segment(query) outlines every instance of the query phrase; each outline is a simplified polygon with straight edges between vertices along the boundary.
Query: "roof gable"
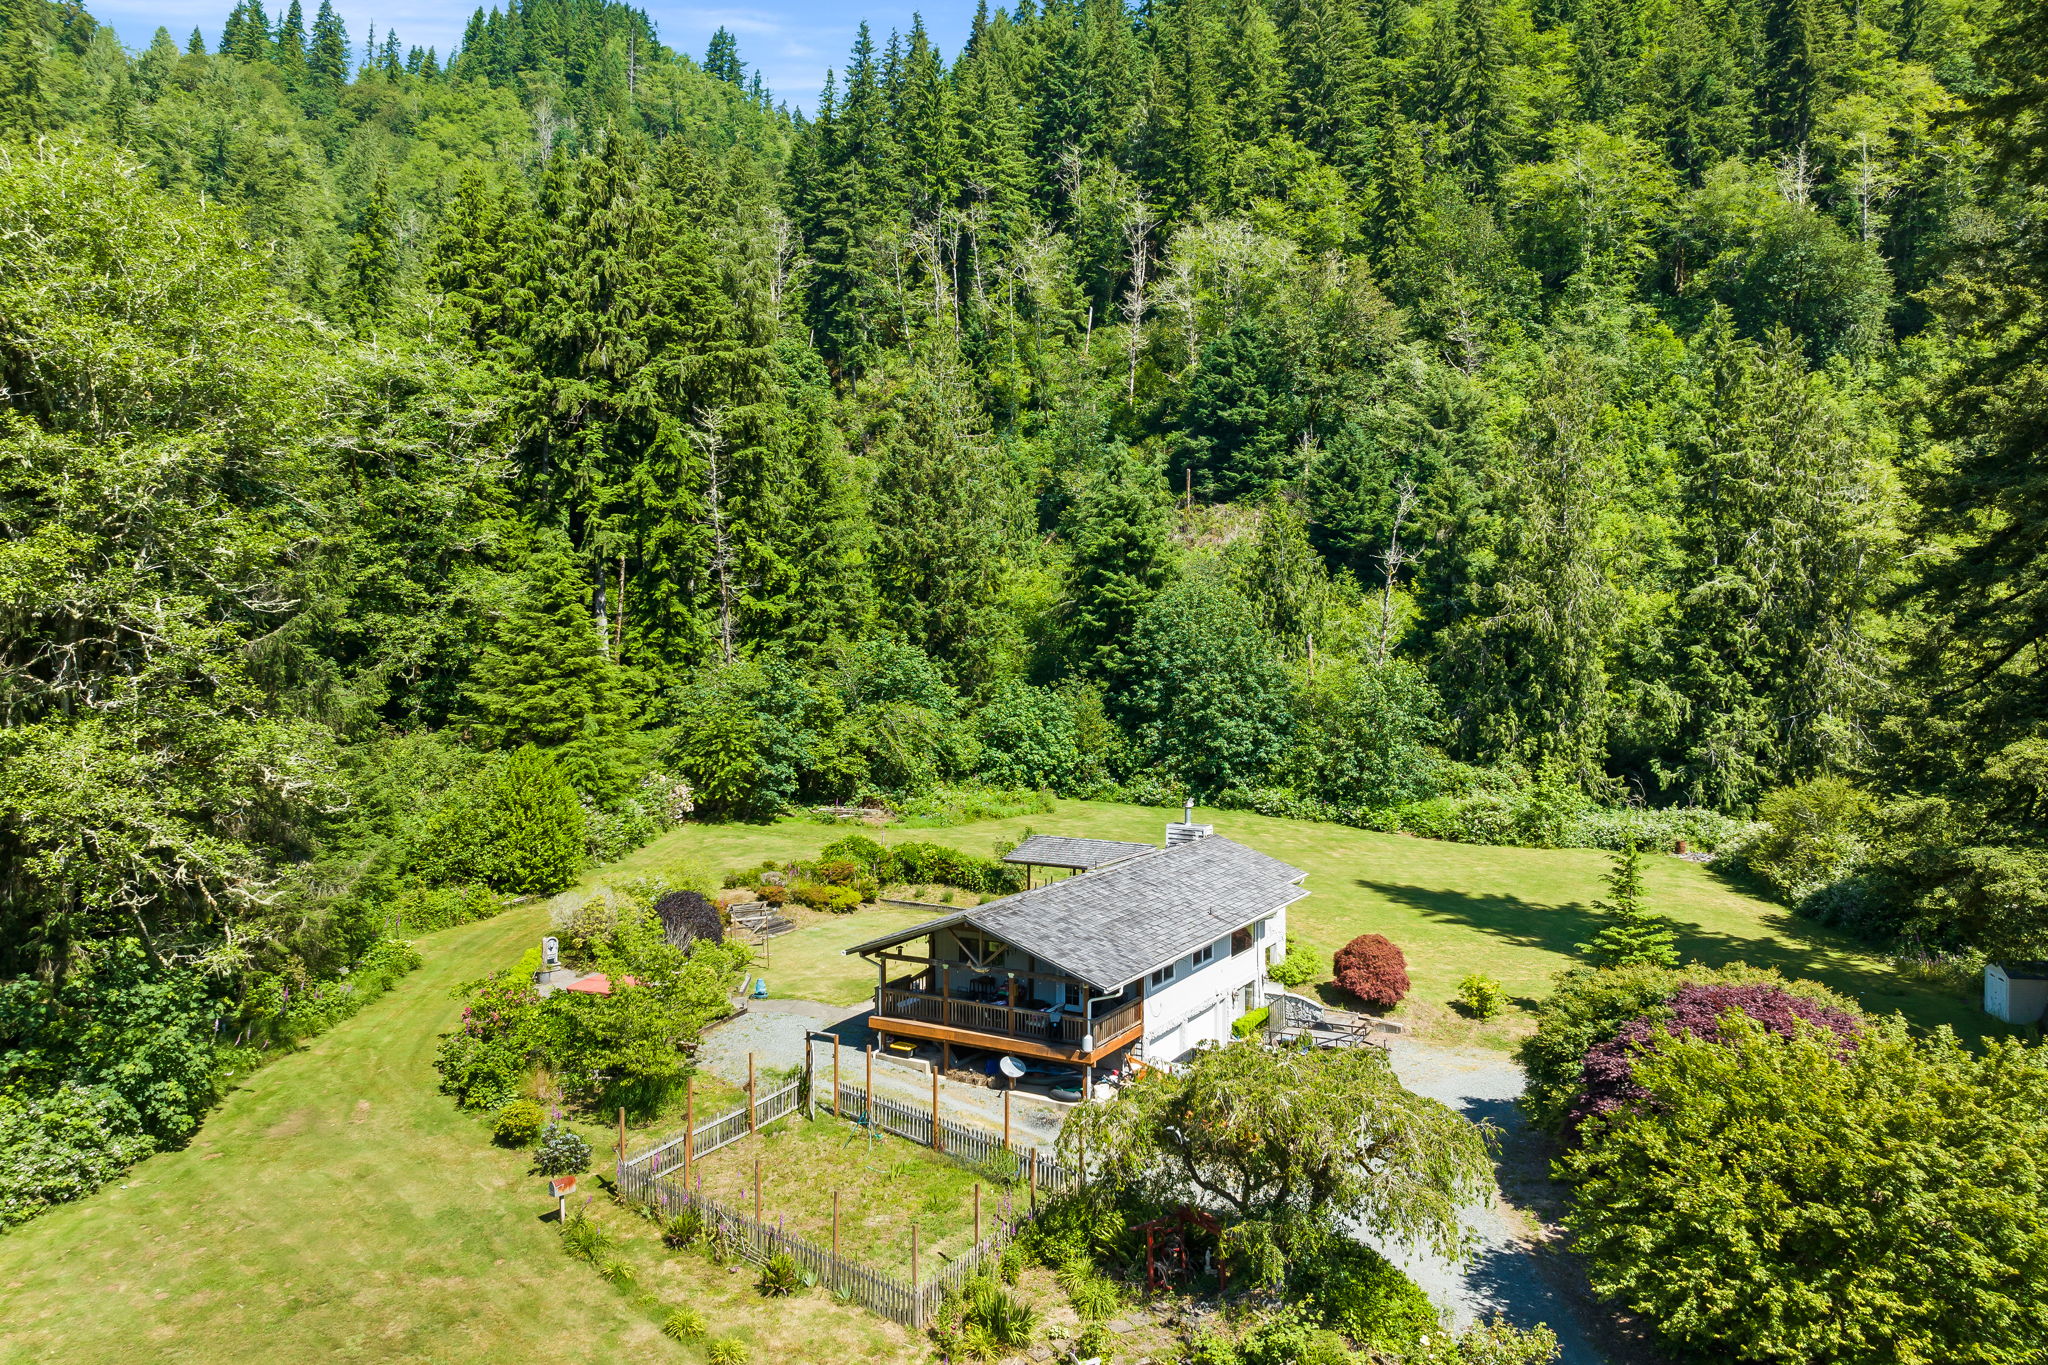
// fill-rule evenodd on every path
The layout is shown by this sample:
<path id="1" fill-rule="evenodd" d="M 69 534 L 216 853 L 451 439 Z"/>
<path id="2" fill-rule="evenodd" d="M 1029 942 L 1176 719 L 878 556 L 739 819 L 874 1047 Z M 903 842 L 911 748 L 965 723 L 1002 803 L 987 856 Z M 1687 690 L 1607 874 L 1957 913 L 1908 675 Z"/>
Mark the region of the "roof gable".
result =
<path id="1" fill-rule="evenodd" d="M 1115 990 L 1307 895 L 1299 883 L 1305 872 L 1225 838 L 1213 836 L 1148 853 L 946 916 L 846 950 L 850 953 L 873 951 L 950 926 L 967 924 L 1102 990 Z"/>

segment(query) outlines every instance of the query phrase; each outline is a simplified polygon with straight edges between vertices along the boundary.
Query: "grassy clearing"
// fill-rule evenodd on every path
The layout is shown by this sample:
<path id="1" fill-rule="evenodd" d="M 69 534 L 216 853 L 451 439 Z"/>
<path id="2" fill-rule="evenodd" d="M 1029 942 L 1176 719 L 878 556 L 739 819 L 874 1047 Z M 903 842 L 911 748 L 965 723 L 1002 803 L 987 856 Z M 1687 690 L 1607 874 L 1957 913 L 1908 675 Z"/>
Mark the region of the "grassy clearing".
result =
<path id="1" fill-rule="evenodd" d="M 640 1290 L 626 1295 L 563 1255 L 526 1156 L 490 1147 L 484 1125 L 436 1092 L 435 1039 L 458 1015 L 450 987 L 508 965 L 546 930 L 546 910 L 533 905 L 423 939 L 426 967 L 329 1033 L 257 1072 L 224 1102 L 189 1149 L 152 1157 L 122 1182 L 0 1238 L 0 1361 L 274 1362 L 279 1359 L 398 1362 L 703 1358 L 657 1334 L 662 1305 L 689 1302 L 754 1348 L 754 1359 L 850 1362 L 905 1360 L 921 1350 L 900 1330 L 815 1294 L 781 1307 L 757 1298 L 750 1277 L 662 1248 L 649 1223 L 598 1202 L 593 1214 L 616 1229 Z M 1406 950 L 1416 988 L 1403 1012 L 1467 1039 L 1505 1043 L 1527 1020 L 1473 1026 L 1444 1008 L 1461 975 L 1476 970 L 1498 977 L 1524 1009 L 1593 929 L 1604 854 L 1463 846 L 1225 812 L 1209 814 L 1222 832 L 1309 870 L 1312 895 L 1293 910 L 1295 931 L 1325 953 L 1361 931 L 1385 932 Z M 1882 961 L 1689 863 L 1658 857 L 1646 867 L 1651 903 L 1680 924 L 1685 953 L 1712 964 L 1739 958 L 1822 980 L 1874 1008 L 1979 1034 L 1985 1019 L 1966 995 L 1903 979 Z M 769 977 L 776 991 L 851 1004 L 872 987 L 871 967 L 838 951 L 920 913 L 877 909 L 820 919 L 776 941 Z M 813 854 L 841 831 L 804 820 L 769 826 L 685 826 L 603 874 L 626 877 L 687 862 L 711 869 Z M 881 839 L 934 838 L 974 853 L 1033 829 L 1155 841 L 1174 812 L 1064 801 L 1055 812 L 940 831 L 883 831 Z M 802 1182 L 825 1178 L 823 1163 L 776 1174 L 792 1181 L 771 1206 L 793 1218 L 830 1210 Z M 823 1140 L 808 1124 L 761 1144 Z M 751 1155 L 734 1156 L 750 1183 Z"/>
<path id="2" fill-rule="evenodd" d="M 1482 1044 L 1506 1045 L 1528 1028 L 1528 1013 L 1556 973 L 1578 961 L 1574 948 L 1597 932 L 1606 853 L 1461 845 L 1231 811 L 1198 812 L 1222 833 L 1307 870 L 1310 896 L 1290 909 L 1292 930 L 1326 956 L 1358 933 L 1383 933 L 1404 948 L 1415 990 L 1398 1013 L 1418 1025 Z M 1996 1030 L 1968 992 L 1908 977 L 1849 938 L 1796 919 L 1787 908 L 1752 896 L 1697 863 L 1654 856 L 1644 863 L 1650 904 L 1676 923 L 1684 958 L 1714 965 L 1740 960 L 1821 981 L 1879 1012 L 1900 1011 L 1919 1026 L 1951 1025 L 1968 1037 Z M 865 998 L 873 988 L 872 968 L 840 950 L 917 919 L 908 913 L 880 907 L 833 918 L 776 940 L 777 968 L 767 971 L 773 992 L 846 1004 Z M 1053 812 L 945 829 L 868 831 L 886 844 L 924 838 L 981 854 L 1032 831 L 1157 842 L 1178 810 L 1062 800 Z M 633 856 L 646 867 L 685 863 L 735 867 L 767 857 L 810 857 L 843 830 L 805 820 L 787 820 L 771 826 L 683 826 Z M 1459 980 L 1471 971 L 1501 980 L 1513 1002 L 1507 1015 L 1489 1025 L 1473 1025 L 1449 1009 Z"/>
<path id="3" fill-rule="evenodd" d="M 763 1216 L 825 1247 L 831 1244 L 833 1191 L 840 1192 L 840 1243 L 843 1253 L 907 1279 L 910 1271 L 910 1228 L 917 1227 L 921 1270 L 928 1275 L 973 1244 L 974 1187 L 980 1185 L 985 1230 L 992 1228 L 1003 1189 L 985 1174 L 974 1172 L 899 1137 L 870 1135 L 858 1126 L 821 1113 L 814 1121 L 794 1116 L 722 1149 L 695 1165 L 703 1192 L 732 1210 L 753 1212 L 756 1162 L 760 1162 Z"/>

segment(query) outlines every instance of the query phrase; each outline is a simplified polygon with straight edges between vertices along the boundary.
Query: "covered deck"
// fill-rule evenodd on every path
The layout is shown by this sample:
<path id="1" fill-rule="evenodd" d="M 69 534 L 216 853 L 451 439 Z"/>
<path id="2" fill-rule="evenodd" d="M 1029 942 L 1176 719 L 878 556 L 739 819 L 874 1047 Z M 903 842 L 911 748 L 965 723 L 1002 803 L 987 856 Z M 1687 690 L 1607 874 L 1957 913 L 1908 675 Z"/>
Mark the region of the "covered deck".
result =
<path id="1" fill-rule="evenodd" d="M 933 929 L 920 945 L 915 941 L 861 953 L 878 967 L 872 1030 L 881 1035 L 914 1038 L 939 1043 L 944 1053 L 956 1045 L 1081 1066 L 1092 1066 L 1138 1040 L 1143 1030 L 1143 998 L 1136 982 L 1115 993 L 1104 993 L 1079 978 L 1061 973 L 984 935 L 977 940 L 948 929 Z M 891 979 L 891 969 L 912 969 Z"/>

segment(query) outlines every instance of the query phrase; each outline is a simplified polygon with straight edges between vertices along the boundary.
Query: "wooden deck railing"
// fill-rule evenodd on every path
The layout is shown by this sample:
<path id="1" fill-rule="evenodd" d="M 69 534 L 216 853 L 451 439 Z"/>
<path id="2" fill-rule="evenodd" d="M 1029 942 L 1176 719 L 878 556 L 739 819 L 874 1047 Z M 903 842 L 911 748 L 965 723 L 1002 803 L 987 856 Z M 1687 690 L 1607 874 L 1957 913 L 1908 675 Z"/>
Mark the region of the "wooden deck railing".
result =
<path id="1" fill-rule="evenodd" d="M 1079 1015 L 1062 1012 L 1056 1021 L 1045 1011 L 944 996 L 894 983 L 877 988 L 876 1011 L 878 1016 L 944 1026 L 995 1036 L 1079 1049 L 1092 1028 L 1089 1022 Z M 1135 1000 L 1093 1020 L 1092 1032 L 1098 1046 L 1139 1024 L 1143 1002 Z"/>

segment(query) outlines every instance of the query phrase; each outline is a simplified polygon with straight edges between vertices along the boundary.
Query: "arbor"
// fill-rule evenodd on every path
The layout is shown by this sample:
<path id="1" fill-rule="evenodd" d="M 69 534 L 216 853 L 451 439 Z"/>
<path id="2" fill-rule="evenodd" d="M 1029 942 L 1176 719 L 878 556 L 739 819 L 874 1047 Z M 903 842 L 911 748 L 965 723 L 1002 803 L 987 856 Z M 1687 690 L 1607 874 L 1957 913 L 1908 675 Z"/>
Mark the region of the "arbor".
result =
<path id="1" fill-rule="evenodd" d="M 1446 1255 L 1459 1243 L 1458 1209 L 1485 1189 L 1491 1171 L 1483 1132 L 1444 1106 L 1402 1088 L 1380 1048 L 1292 1051 L 1245 1040 L 1199 1051 L 1178 1071 L 1150 1070 L 1106 1104 L 1083 1106 L 1070 1117 L 1059 1138 L 1063 1159 L 1161 1204 L 1191 1203 L 1227 1209 L 1232 1220 L 1255 1225 L 1282 1246 L 1312 1243 L 1319 1232 L 1355 1222 Z"/>
<path id="2" fill-rule="evenodd" d="M 1826 1031 L 1779 1036 L 1736 1014 L 1717 1037 L 1669 1036 L 1633 1064 L 1645 1101 L 1590 1124 L 1587 1139 L 1560 1161 L 1574 1188 L 1567 1221 L 1589 1261 L 1594 1288 L 1649 1316 L 1672 1347 L 1708 1357 L 1851 1363 L 2048 1360 L 2048 1309 L 2034 1288 L 2048 1257 L 2048 1207 L 2036 1152 L 2048 1133 L 2048 1062 L 2037 1049 L 2004 1039 L 1975 1054 L 1946 1032 L 1915 1040 L 1899 1020 L 1875 1026 L 1845 1055 Z"/>

